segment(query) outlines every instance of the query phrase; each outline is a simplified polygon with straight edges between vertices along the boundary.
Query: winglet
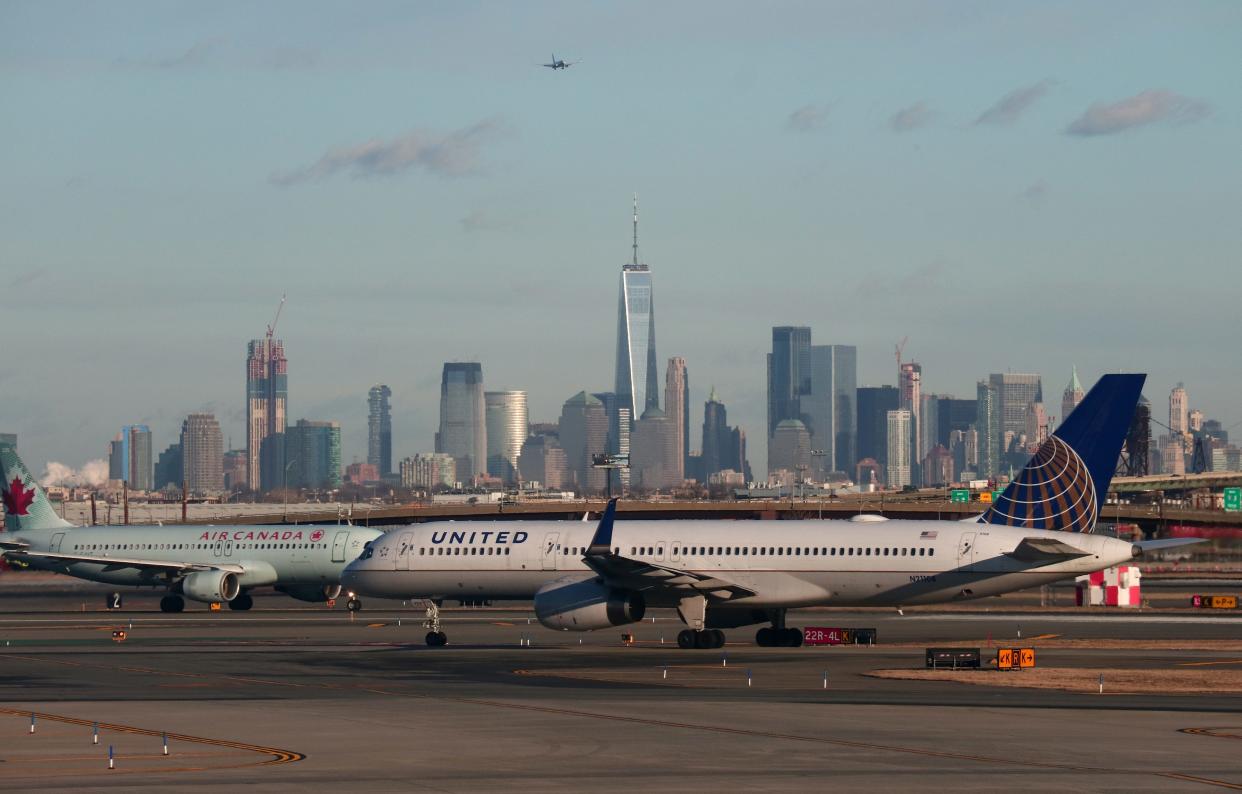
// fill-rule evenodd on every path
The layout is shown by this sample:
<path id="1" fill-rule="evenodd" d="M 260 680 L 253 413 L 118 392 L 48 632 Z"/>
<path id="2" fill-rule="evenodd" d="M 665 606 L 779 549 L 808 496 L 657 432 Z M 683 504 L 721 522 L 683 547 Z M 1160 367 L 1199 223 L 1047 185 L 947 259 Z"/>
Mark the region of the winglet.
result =
<path id="1" fill-rule="evenodd" d="M 607 555 L 612 553 L 612 544 L 613 528 L 618 498 L 610 499 L 598 525 L 587 552 L 589 556 Z"/>

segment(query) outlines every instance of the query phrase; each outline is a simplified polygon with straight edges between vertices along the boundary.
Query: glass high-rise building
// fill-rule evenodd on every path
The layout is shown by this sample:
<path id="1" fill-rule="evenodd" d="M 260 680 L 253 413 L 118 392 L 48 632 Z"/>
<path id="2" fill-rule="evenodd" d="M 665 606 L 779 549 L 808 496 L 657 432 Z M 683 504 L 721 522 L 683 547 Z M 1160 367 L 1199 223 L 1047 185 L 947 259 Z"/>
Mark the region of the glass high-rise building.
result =
<path id="1" fill-rule="evenodd" d="M 782 326 L 772 328 L 772 351 L 767 357 L 768 439 L 772 438 L 779 423 L 787 419 L 800 419 L 801 412 L 800 396 L 810 392 L 810 371 L 809 356 L 811 344 L 811 329 L 807 327 Z"/>
<path id="2" fill-rule="evenodd" d="M 857 424 L 856 455 L 859 461 L 869 458 L 882 465 L 887 462 L 887 411 L 898 409 L 900 401 L 898 389 L 890 384 L 876 387 L 866 386 L 856 388 Z"/>
<path id="3" fill-rule="evenodd" d="M 247 475 L 249 489 L 257 492 L 282 487 L 284 483 L 286 462 L 285 449 L 285 433 L 287 422 L 287 364 L 281 340 L 269 337 L 250 341 L 248 346 L 247 369 Z"/>
<path id="4" fill-rule="evenodd" d="M 849 472 L 855 463 L 857 367 L 857 349 L 852 345 L 815 345 L 809 347 L 806 358 L 809 380 L 807 391 L 799 399 L 801 416 L 811 435 L 814 473 L 821 479 L 831 471 Z"/>
<path id="5" fill-rule="evenodd" d="M 223 437 L 217 418 L 212 413 L 191 413 L 183 422 L 180 439 L 181 465 L 182 476 L 190 493 L 203 495 L 221 493 L 224 489 L 223 452 Z"/>
<path id="6" fill-rule="evenodd" d="M 288 455 L 289 461 L 288 484 L 289 488 L 340 488 L 342 484 L 341 467 L 341 432 L 339 423 L 334 421 L 315 421 L 299 419 L 294 427 L 288 429 Z"/>
<path id="7" fill-rule="evenodd" d="M 634 201 L 634 237 L 632 262 L 623 266 L 620 280 L 616 358 L 615 387 L 619 407 L 628 409 L 632 422 L 649 408 L 659 408 L 659 376 L 657 364 L 652 275 L 648 266 L 638 262 L 637 227 L 637 199 Z"/>
<path id="8" fill-rule="evenodd" d="M 1040 375 L 1031 373 L 992 373 L 990 377 L 990 384 L 996 389 L 999 401 L 1001 442 L 1004 446 L 1008 440 L 1025 432 L 1027 407 L 1031 402 L 1042 402 L 1042 388 Z"/>
<path id="9" fill-rule="evenodd" d="M 484 391 L 481 364 L 474 362 L 446 362 L 443 367 L 441 390 L 439 430 L 435 438 L 435 451 L 452 455 L 457 461 L 456 477 L 463 483 L 471 483 L 477 476 L 486 472 L 487 450 Z"/>
<path id="10" fill-rule="evenodd" d="M 567 466 L 575 480 L 579 494 L 597 493 L 604 490 L 607 483 L 604 469 L 595 468 L 593 464 L 595 457 L 605 453 L 608 434 L 608 420 L 604 405 L 598 398 L 584 392 L 579 392 L 564 403 L 558 425 L 559 442 L 565 453 Z"/>
<path id="11" fill-rule="evenodd" d="M 887 442 L 886 485 L 890 488 L 901 488 L 912 483 L 912 443 L 913 437 L 911 412 L 907 409 L 889 410 L 886 415 L 887 427 Z"/>
<path id="12" fill-rule="evenodd" d="M 518 464 L 523 444 L 528 434 L 529 425 L 526 392 L 518 390 L 484 392 L 488 474 L 508 482 L 516 482 L 519 473 Z"/>
<path id="13" fill-rule="evenodd" d="M 991 478 L 1000 473 L 1004 434 L 1001 410 L 1000 387 L 990 380 L 977 382 L 976 419 L 975 426 L 978 438 L 978 475 Z"/>
<path id="14" fill-rule="evenodd" d="M 368 391 L 368 463 L 375 466 L 381 479 L 392 474 L 392 435 L 390 402 L 391 390 L 387 385 L 377 384 Z"/>
<path id="15" fill-rule="evenodd" d="M 119 436 L 110 449 L 110 470 L 119 469 L 120 478 L 126 482 L 131 490 L 147 491 L 154 489 L 154 461 L 151 432 L 147 425 L 128 425 L 123 427 Z"/>

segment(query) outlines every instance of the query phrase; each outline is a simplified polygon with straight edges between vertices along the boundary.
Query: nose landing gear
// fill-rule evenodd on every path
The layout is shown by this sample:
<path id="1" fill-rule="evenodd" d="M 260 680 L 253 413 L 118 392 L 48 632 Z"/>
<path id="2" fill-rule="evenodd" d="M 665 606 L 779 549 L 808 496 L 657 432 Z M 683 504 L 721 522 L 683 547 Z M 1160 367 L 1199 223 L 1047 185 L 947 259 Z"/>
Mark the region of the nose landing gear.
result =
<path id="1" fill-rule="evenodd" d="M 447 635 L 441 629 L 439 606 L 434 600 L 427 600 L 426 619 L 422 625 L 429 630 L 425 637 L 426 645 L 430 647 L 444 647 L 447 643 Z"/>

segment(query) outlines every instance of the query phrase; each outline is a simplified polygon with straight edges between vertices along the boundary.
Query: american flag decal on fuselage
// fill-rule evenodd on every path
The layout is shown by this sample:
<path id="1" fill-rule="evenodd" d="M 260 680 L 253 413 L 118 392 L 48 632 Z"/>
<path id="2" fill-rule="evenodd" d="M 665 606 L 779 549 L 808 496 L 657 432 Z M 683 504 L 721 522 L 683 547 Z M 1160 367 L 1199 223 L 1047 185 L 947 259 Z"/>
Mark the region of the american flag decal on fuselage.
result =
<path id="1" fill-rule="evenodd" d="M 980 518 L 980 522 L 1001 525 L 1076 532 L 1089 532 L 1094 528 L 1097 517 L 1097 503 L 1095 487 L 1087 467 L 1079 455 L 1061 439 L 1053 434 L 1039 449 L 1027 465 Z"/>

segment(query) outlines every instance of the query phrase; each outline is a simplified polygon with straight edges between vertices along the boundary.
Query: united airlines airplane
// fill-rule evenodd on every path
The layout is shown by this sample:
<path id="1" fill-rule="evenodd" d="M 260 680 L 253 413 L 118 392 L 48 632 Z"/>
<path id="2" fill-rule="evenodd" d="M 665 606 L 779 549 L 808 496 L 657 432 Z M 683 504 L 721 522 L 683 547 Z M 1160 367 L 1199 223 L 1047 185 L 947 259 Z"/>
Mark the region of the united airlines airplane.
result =
<path id="1" fill-rule="evenodd" d="M 382 535 L 381 531 L 351 526 L 159 526 L 77 527 L 58 517 L 45 494 L 10 445 L 0 443 L 0 467 L 4 476 L 0 491 L 5 511 L 5 533 L 0 538 L 0 557 L 31 567 L 113 585 L 167 588 L 168 592 L 161 600 L 162 612 L 181 612 L 186 598 L 201 602 L 227 602 L 232 610 L 248 610 L 254 604 L 249 589 L 268 585 L 296 599 L 315 603 L 336 598 L 341 590 L 340 575 L 347 562 L 356 558 L 367 544 Z M 347 607 L 358 610 L 362 603 L 351 594 Z"/>
<path id="2" fill-rule="evenodd" d="M 364 595 L 429 600 L 427 645 L 445 645 L 437 604 L 445 598 L 532 600 L 539 623 L 556 630 L 589 631 L 639 622 L 649 607 L 675 608 L 688 628 L 678 635 L 681 648 L 710 648 L 724 645 L 722 629 L 767 623 L 755 636 L 759 646 L 798 646 L 802 632 L 786 625 L 787 609 L 816 606 L 905 606 L 977 599 L 1054 582 L 1127 562 L 1148 550 L 1198 541 L 1184 539 L 1133 543 L 1093 532 L 1146 375 L 1105 375 L 983 515 L 963 521 L 892 520 L 865 514 L 848 521 L 625 521 L 614 523 L 616 500 L 610 502 L 598 526 L 560 522 L 501 522 L 411 527 L 394 531 L 372 544 L 344 571 L 342 583 Z"/>

